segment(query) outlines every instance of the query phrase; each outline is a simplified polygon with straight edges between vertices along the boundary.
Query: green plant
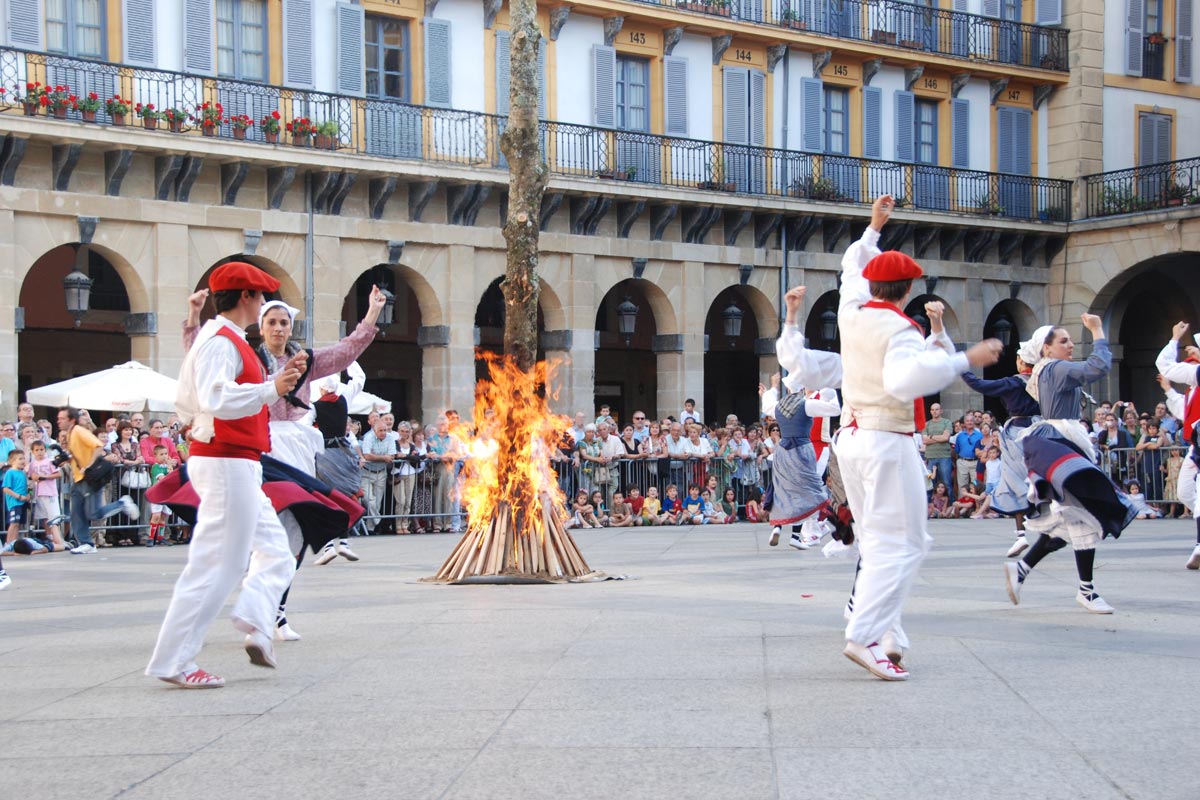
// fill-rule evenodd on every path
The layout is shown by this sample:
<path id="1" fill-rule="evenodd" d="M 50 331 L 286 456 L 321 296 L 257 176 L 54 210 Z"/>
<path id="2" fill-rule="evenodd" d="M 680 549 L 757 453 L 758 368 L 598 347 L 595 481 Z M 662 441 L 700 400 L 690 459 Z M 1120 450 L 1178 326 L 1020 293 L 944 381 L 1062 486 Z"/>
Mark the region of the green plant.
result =
<path id="1" fill-rule="evenodd" d="M 1172 182 L 1167 185 L 1165 193 L 1168 200 L 1185 200 L 1191 193 L 1191 187 L 1178 183 Z"/>
<path id="2" fill-rule="evenodd" d="M 340 130 L 339 126 L 335 121 L 327 120 L 316 125 L 315 132 L 318 134 L 330 137 L 338 137 Z"/>
<path id="3" fill-rule="evenodd" d="M 792 22 L 798 19 L 796 12 L 791 7 L 790 3 L 784 2 L 781 10 L 780 19 L 785 22 Z"/>
<path id="4" fill-rule="evenodd" d="M 814 180 L 808 187 L 808 193 L 811 198 L 817 200 L 833 200 L 837 198 L 839 193 L 836 185 L 832 179 L 823 177 Z"/>
<path id="5" fill-rule="evenodd" d="M 229 121 L 235 130 L 244 130 L 254 125 L 254 121 L 247 115 L 243 114 L 229 117 Z"/>
<path id="6" fill-rule="evenodd" d="M 979 210 L 985 213 L 995 215 L 1002 214 L 1005 208 L 991 198 L 987 193 L 979 196 L 976 204 Z"/>
<path id="7" fill-rule="evenodd" d="M 163 118 L 163 114 L 157 110 L 153 104 L 145 104 L 137 103 L 134 108 L 135 115 L 145 120 L 158 120 Z"/>
<path id="8" fill-rule="evenodd" d="M 212 129 L 225 122 L 223 106 L 219 103 L 207 101 L 196 107 L 190 115 L 190 119 L 194 122 L 199 122 L 201 128 Z"/>
<path id="9" fill-rule="evenodd" d="M 894 206 L 897 208 L 902 208 L 908 205 L 908 200 L 905 196 L 902 195 L 894 197 Z"/>
<path id="10" fill-rule="evenodd" d="M 95 92 L 89 92 L 87 96 L 82 98 L 77 98 L 73 103 L 73 108 L 78 111 L 94 113 L 98 112 L 103 104 Z"/>
<path id="11" fill-rule="evenodd" d="M 281 126 L 281 115 L 277 110 L 265 115 L 259 122 L 260 127 L 265 133 L 272 134 L 278 134 Z"/>
<path id="12" fill-rule="evenodd" d="M 47 95 L 48 87 L 43 86 L 40 82 L 30 82 L 25 84 L 25 93 L 22 97 L 19 93 L 19 85 L 17 88 L 18 93 L 17 98 L 22 103 L 33 105 L 48 105 L 41 100 Z"/>
<path id="13" fill-rule="evenodd" d="M 315 131 L 315 125 L 311 120 L 305 117 L 298 117 L 289 122 L 285 126 L 286 130 L 295 138 L 302 138 L 311 136 Z"/>
<path id="14" fill-rule="evenodd" d="M 119 95 L 115 95 L 105 102 L 105 106 L 107 113 L 111 116 L 126 116 L 131 113 L 132 107 L 130 101 L 123 99 Z"/>
<path id="15" fill-rule="evenodd" d="M 77 99 L 69 90 L 67 86 L 58 85 L 46 91 L 41 101 L 42 105 L 47 107 L 54 111 L 66 109 L 75 103 Z"/>
<path id="16" fill-rule="evenodd" d="M 1049 221 L 1061 221 L 1066 219 L 1066 210 L 1061 206 L 1050 206 L 1040 210 L 1039 216 L 1042 220 Z"/>
<path id="17" fill-rule="evenodd" d="M 176 108 L 170 108 L 161 112 L 160 118 L 166 120 L 169 124 L 179 126 L 187 120 L 189 115 L 185 112 Z"/>

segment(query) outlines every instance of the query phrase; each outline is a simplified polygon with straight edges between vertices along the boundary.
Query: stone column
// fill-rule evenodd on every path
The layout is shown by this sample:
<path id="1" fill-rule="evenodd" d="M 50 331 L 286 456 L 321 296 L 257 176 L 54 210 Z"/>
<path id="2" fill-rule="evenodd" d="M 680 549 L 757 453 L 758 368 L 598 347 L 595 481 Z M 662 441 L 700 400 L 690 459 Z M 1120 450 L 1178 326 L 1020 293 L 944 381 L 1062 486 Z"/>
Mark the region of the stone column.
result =
<path id="1" fill-rule="evenodd" d="M 417 344 L 421 348 L 422 362 L 421 401 L 420 418 L 424 424 L 431 424 L 436 416 L 448 407 L 450 364 L 450 329 L 446 326 L 423 326 L 418 329 Z M 467 417 L 463 409 L 459 409 L 462 416 Z"/>
<path id="2" fill-rule="evenodd" d="M 596 297 L 596 260 L 593 254 L 574 253 L 569 256 L 570 262 L 569 277 L 563 284 L 562 300 L 570 339 L 570 349 L 565 354 L 570 361 L 560 369 L 560 394 L 554 411 L 571 415 L 582 410 L 590 419 L 595 417 L 596 321 L 597 307 L 601 298 Z"/>
<path id="3" fill-rule="evenodd" d="M 548 369 L 553 371 L 547 387 L 547 398 L 550 408 L 554 413 L 572 416 L 576 406 L 572 384 L 572 370 L 574 362 L 572 348 L 575 332 L 568 330 L 544 331 L 540 337 Z M 594 363 L 594 350 L 588 352 Z M 592 385 L 589 377 L 588 386 Z"/>
<path id="4" fill-rule="evenodd" d="M 1044 108 L 1050 114 L 1048 129 L 1048 155 L 1049 177 L 1075 181 L 1072 198 L 1074 218 L 1079 218 L 1086 202 L 1086 196 L 1080 176 L 1103 171 L 1103 101 L 1104 3 L 1100 0 L 1071 0 L 1063 4 L 1062 26 L 1070 30 L 1069 45 L 1070 78 L 1068 85 L 1053 92 Z"/>
<path id="5" fill-rule="evenodd" d="M 655 336 L 654 351 L 657 355 L 657 409 L 659 418 L 669 415 L 678 417 L 686 399 L 695 399 L 698 413 L 703 421 L 708 419 L 709 410 L 704 407 L 704 335 L 700 333 Z"/>
<path id="6" fill-rule="evenodd" d="M 13 208 L 0 209 L 0 285 L 8 287 L 8 291 L 0 292 L 0 417 L 14 419 L 18 401 L 18 328 L 23 326 L 23 319 L 17 320 L 20 289 L 15 273 L 16 254 L 15 250 L 16 234 Z"/>
<path id="7" fill-rule="evenodd" d="M 177 377 L 185 355 L 181 332 L 187 317 L 187 299 L 208 264 L 188 265 L 189 243 L 188 226 L 181 224 L 159 223 L 155 225 L 152 253 L 153 263 L 138 270 L 144 276 L 153 276 L 148 286 L 156 322 L 156 335 L 140 335 L 131 339 L 132 357 L 145 363 L 165 375 Z"/>

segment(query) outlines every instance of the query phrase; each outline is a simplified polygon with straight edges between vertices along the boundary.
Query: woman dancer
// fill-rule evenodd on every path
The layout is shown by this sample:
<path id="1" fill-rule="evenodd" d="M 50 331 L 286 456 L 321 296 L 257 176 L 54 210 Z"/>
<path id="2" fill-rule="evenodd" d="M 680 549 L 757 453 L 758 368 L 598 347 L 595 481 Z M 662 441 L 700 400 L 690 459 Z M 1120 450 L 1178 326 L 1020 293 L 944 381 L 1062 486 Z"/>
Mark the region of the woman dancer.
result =
<path id="1" fill-rule="evenodd" d="M 965 384 L 985 396 L 999 398 L 1009 417 L 999 432 L 1001 456 L 1001 478 L 992 500 L 992 509 L 1015 520 L 1016 538 L 1005 556 L 1012 558 L 1020 555 L 1029 547 L 1025 535 L 1025 516 L 1029 508 L 1027 479 L 1021 439 L 1030 426 L 1038 421 L 1039 405 L 1027 391 L 1027 385 L 1034 366 L 1039 360 L 1040 346 L 1049 331 L 1048 327 L 1040 329 L 1029 340 L 1021 344 L 1016 359 L 1018 374 L 996 380 L 983 379 L 968 371 L 961 376 Z"/>
<path id="2" fill-rule="evenodd" d="M 1022 441 L 1037 512 L 1027 519 L 1026 528 L 1043 534 L 1018 561 L 1004 564 L 1006 589 L 1013 604 L 1019 604 L 1020 592 L 1029 573 L 1046 555 L 1066 546 L 1068 539 L 1074 547 L 1080 586 L 1075 600 L 1090 613 L 1111 614 L 1115 610 L 1095 590 L 1093 583 L 1095 548 L 1104 536 L 1118 537 L 1135 515 L 1125 496 L 1118 491 L 1108 476 L 1095 465 L 1092 445 L 1079 420 L 1082 385 L 1103 378 L 1111 368 L 1111 356 L 1100 317 L 1084 313 L 1080 319 L 1093 338 L 1093 352 L 1085 362 L 1071 362 L 1074 344 L 1068 331 L 1059 327 L 1045 327 L 1034 333 L 1035 343 L 1040 335 L 1039 357 L 1027 384 L 1027 392 L 1038 402 L 1043 420 L 1029 427 Z"/>
<path id="3" fill-rule="evenodd" d="M 781 439 L 775 454 L 772 475 L 774 498 L 770 516 L 772 527 L 769 543 L 772 547 L 778 544 L 782 526 L 804 523 L 802 530 L 792 537 L 792 546 L 805 551 L 822 536 L 814 526 L 819 520 L 818 513 L 827 508 L 828 497 L 822 475 L 817 469 L 817 459 L 811 438 L 814 418 L 825 418 L 840 414 L 841 407 L 834 389 L 823 389 L 820 393 L 809 391 L 794 391 L 778 402 L 775 408 L 775 417 L 781 432 Z"/>

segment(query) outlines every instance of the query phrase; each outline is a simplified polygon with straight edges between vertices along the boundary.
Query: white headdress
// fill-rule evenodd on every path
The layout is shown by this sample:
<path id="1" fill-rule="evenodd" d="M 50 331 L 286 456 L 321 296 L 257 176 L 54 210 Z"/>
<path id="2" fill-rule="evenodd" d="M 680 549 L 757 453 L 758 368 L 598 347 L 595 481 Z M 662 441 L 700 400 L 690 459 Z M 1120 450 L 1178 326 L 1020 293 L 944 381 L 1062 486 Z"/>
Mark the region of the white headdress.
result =
<path id="1" fill-rule="evenodd" d="M 1040 327 L 1035 331 L 1030 339 L 1021 343 L 1018 352 L 1018 356 L 1023 361 L 1031 365 L 1036 365 L 1041 359 L 1042 347 L 1047 337 L 1053 329 L 1053 326 L 1046 325 Z"/>
<path id="2" fill-rule="evenodd" d="M 261 329 L 263 319 L 268 312 L 275 308 L 280 308 L 284 309 L 293 323 L 300 309 L 295 308 L 280 300 L 272 300 L 263 304 L 260 310 L 258 322 Z"/>

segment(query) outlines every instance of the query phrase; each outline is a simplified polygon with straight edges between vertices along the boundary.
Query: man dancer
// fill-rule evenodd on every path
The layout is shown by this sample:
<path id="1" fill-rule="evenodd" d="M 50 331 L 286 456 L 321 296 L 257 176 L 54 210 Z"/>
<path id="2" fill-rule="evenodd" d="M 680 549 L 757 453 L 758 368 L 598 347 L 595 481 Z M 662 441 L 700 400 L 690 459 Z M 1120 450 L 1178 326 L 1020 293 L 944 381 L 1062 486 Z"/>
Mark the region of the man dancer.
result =
<path id="1" fill-rule="evenodd" d="M 1179 342 L 1189 328 L 1188 324 L 1182 321 L 1173 325 L 1172 338 L 1156 358 L 1156 368 L 1169 382 L 1185 384 L 1189 389 L 1182 407 L 1173 411 L 1177 417 L 1182 417 L 1184 439 L 1191 446 L 1180 470 L 1177 485 L 1177 495 L 1182 503 L 1192 510 L 1197 530 L 1197 542 L 1186 565 L 1189 570 L 1200 570 L 1200 509 L 1197 502 L 1197 479 L 1200 448 L 1195 427 L 1200 420 L 1200 389 L 1196 388 L 1200 380 L 1200 360 L 1195 347 L 1188 346 L 1188 359 L 1184 362 L 1178 362 Z M 1168 403 L 1173 399 L 1168 391 Z"/>
<path id="2" fill-rule="evenodd" d="M 907 680 L 908 672 L 888 658 L 879 642 L 890 632 L 900 649 L 909 645 L 900 623 L 902 608 L 929 545 L 923 467 L 914 436 L 924 425 L 923 396 L 942 390 L 970 366 L 986 366 L 996 362 L 1003 348 L 997 339 L 977 343 L 964 353 L 950 354 L 940 347 L 927 347 L 921 327 L 902 313 L 914 279 L 924 274 L 917 263 L 897 250 L 881 254 L 876 244 L 895 204 L 890 195 L 883 195 L 873 203 L 871 225 L 844 256 L 839 323 L 842 339 L 844 426 L 835 446 L 856 528 L 862 565 L 856 582 L 853 611 L 846 629 L 845 655 L 884 681 Z"/>
<path id="3" fill-rule="evenodd" d="M 266 378 L 260 362 L 245 340 L 244 328 L 257 321 L 265 291 L 277 291 L 280 282 L 250 264 L 232 261 L 215 269 L 209 279 L 218 315 L 202 327 L 181 368 L 175 407 L 185 425 L 190 424 L 189 478 L 200 500 L 186 567 L 178 579 L 146 674 L 184 688 L 218 688 L 225 681 L 195 664 L 206 633 L 232 589 L 246 576 L 232 615 L 235 627 L 246 635 L 244 645 L 253 665 L 275 668 L 272 638 L 277 603 L 293 576 L 296 567 L 286 533 L 262 487 L 261 453 L 271 451 L 267 406 L 293 389 L 303 373 L 308 354 L 302 351 L 290 359 L 273 379 Z"/>

